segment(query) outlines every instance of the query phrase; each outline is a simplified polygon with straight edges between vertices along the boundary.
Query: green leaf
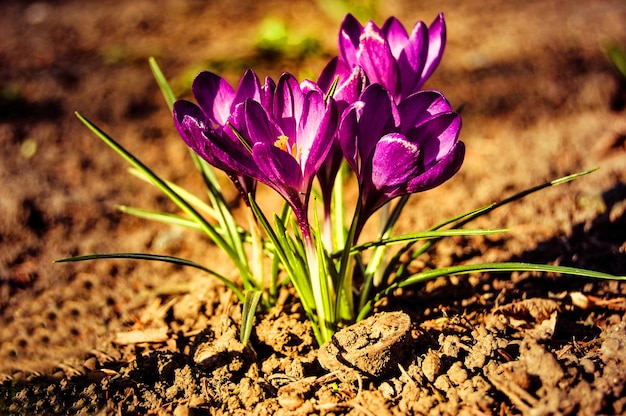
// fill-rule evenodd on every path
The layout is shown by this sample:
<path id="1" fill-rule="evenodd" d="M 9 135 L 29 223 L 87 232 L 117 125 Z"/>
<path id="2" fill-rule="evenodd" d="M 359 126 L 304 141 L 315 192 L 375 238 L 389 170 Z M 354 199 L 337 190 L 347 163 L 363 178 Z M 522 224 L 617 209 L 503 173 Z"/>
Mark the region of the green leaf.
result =
<path id="1" fill-rule="evenodd" d="M 167 224 L 181 226 L 198 231 L 202 231 L 202 229 L 198 223 L 188 218 L 179 215 L 133 207 L 120 205 L 115 207 L 120 211 L 127 214 L 146 219 Z"/>
<path id="2" fill-rule="evenodd" d="M 246 346 L 250 337 L 254 322 L 255 313 L 256 313 L 257 306 L 261 298 L 262 292 L 260 291 L 246 291 L 245 295 L 245 299 L 243 304 L 241 329 L 240 338 L 241 343 Z"/>
<path id="3" fill-rule="evenodd" d="M 609 274 L 590 270 L 572 267 L 518 262 L 504 262 L 500 263 L 490 263 L 467 265 L 461 265 L 442 268 L 426 271 L 414 274 L 403 280 L 390 285 L 384 290 L 380 292 L 361 309 L 358 316 L 357 321 L 362 319 L 369 315 L 373 309 L 374 304 L 397 289 L 425 282 L 439 277 L 474 273 L 495 272 L 525 272 L 523 271 L 554 273 L 590 278 L 626 281 L 626 276 L 616 276 Z"/>
<path id="4" fill-rule="evenodd" d="M 218 246 L 229 256 L 237 268 L 244 281 L 249 278 L 249 270 L 241 260 L 237 252 L 222 236 L 203 216 L 199 214 L 193 206 L 176 192 L 163 180 L 132 154 L 112 138 L 90 121 L 77 112 L 76 116 L 98 137 L 127 161 L 135 168 L 141 172 L 158 188 L 166 195 L 182 210 L 186 213 L 200 225 L 202 229 L 213 241 Z"/>
<path id="5" fill-rule="evenodd" d="M 176 98 L 170 86 L 161 70 L 156 61 L 154 57 L 149 57 L 149 64 L 155 78 L 159 86 L 167 104 L 167 105 L 171 112 L 173 108 L 173 103 L 175 102 Z"/>
<path id="6" fill-rule="evenodd" d="M 610 45 L 605 48 L 605 52 L 609 61 L 612 63 L 616 70 L 620 73 L 622 77 L 626 78 L 626 52 L 617 45 Z"/>
<path id="7" fill-rule="evenodd" d="M 201 201 L 185 191 L 183 197 L 213 217 L 217 219 L 225 232 L 222 236 L 228 240 L 228 245 L 234 249 L 237 253 L 238 261 L 242 266 L 240 269 L 244 285 L 249 286 L 254 282 L 248 272 L 247 258 L 244 251 L 240 231 L 241 229 L 237 226 L 223 197 L 219 184 L 214 175 L 210 166 L 204 161 L 199 158 L 195 153 L 191 152 L 192 157 L 196 165 L 202 174 L 204 180 L 207 185 L 214 210 L 202 203 Z M 150 66 L 156 80 L 162 92 L 169 109 L 171 112 L 176 98 L 170 86 L 157 63 L 152 56 L 149 60 Z M 180 194 L 183 188 L 175 187 Z M 219 215 L 219 217 L 216 216 L 216 210 Z"/>
<path id="8" fill-rule="evenodd" d="M 302 261 L 296 259 L 295 255 L 296 251 L 289 246 L 294 242 L 289 240 L 283 221 L 280 218 L 275 222 L 279 232 L 274 231 L 266 217 L 254 199 L 250 197 L 250 206 L 261 227 L 274 245 L 274 252 L 280 261 L 292 282 L 300 298 L 303 307 L 312 325 L 313 330 L 317 339 L 321 339 L 321 334 L 313 312 L 315 304 L 312 294 L 310 283 L 306 277 L 306 272 L 302 270 Z"/>
<path id="9" fill-rule="evenodd" d="M 185 189 L 169 181 L 165 181 L 168 186 L 197 210 L 207 215 L 212 219 L 217 220 L 217 215 L 214 209 L 202 200 Z M 129 168 L 129 173 L 138 178 L 150 184 L 154 185 L 150 178 L 143 172 L 135 168 Z"/>
<path id="10" fill-rule="evenodd" d="M 94 254 L 71 257 L 53 261 L 57 263 L 74 262 L 109 259 L 127 259 L 164 262 L 182 266 L 195 268 L 215 277 L 231 290 L 239 300 L 243 302 L 245 297 L 242 291 L 238 288 L 236 284 L 222 275 L 216 272 L 190 260 L 172 256 L 143 253 L 105 253 L 101 254 Z"/>
<path id="11" fill-rule="evenodd" d="M 369 242 L 353 246 L 350 251 L 354 253 L 375 247 L 392 245 L 410 241 L 414 241 L 431 239 L 454 236 L 467 236 L 488 235 L 507 232 L 510 230 L 506 229 L 451 229 L 449 230 L 441 230 L 420 232 L 402 235 Z M 337 253 L 332 257 L 337 257 L 342 253 Z"/>
<path id="12" fill-rule="evenodd" d="M 449 219 L 429 229 L 428 231 L 434 231 L 451 224 L 451 228 L 460 228 L 476 218 L 483 216 L 502 206 L 519 200 L 531 194 L 552 186 L 560 185 L 572 181 L 595 171 L 599 168 L 593 168 L 556 179 L 524 190 L 498 202 L 490 204 Z M 405 253 L 414 245 L 413 241 L 407 244 L 398 251 L 388 265 L 386 270 L 385 275 L 390 275 L 397 266 L 396 277 L 402 276 L 410 262 L 428 250 L 441 239 L 437 238 L 423 244 L 420 248 L 413 252 L 408 261 L 400 264 L 400 258 Z"/>

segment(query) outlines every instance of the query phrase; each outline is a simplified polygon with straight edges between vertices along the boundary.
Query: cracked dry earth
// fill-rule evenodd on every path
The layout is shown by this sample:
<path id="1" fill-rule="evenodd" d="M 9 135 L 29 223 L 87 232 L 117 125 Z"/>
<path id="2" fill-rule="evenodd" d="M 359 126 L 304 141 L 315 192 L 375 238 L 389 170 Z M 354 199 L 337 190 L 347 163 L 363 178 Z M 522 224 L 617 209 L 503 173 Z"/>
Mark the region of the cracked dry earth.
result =
<path id="1" fill-rule="evenodd" d="M 286 287 L 275 310 L 258 314 L 250 345 L 237 342 L 241 312 L 231 293 L 207 276 L 169 265 L 124 261 L 107 261 L 67 265 L 51 264 L 52 260 L 76 254 L 127 251 L 159 253 L 185 257 L 232 276 L 228 260 L 204 238 L 192 232 L 123 215 L 114 209 L 119 204 L 176 212 L 174 207 L 154 190 L 127 174 L 125 163 L 83 128 L 71 112 L 78 110 L 105 129 L 162 176 L 201 195 L 202 187 L 145 62 L 154 55 L 180 95 L 188 97 L 190 74 L 207 67 L 235 82 L 248 66 L 276 78 L 284 69 L 305 76 L 316 73 L 335 51 L 338 22 L 320 2 L 157 0 L 83 2 L 69 0 L 44 2 L 0 2 L 0 152 L 0 245 L 0 414 L 117 414 L 398 415 L 571 415 L 626 414 L 626 284 L 615 281 L 598 281 L 537 273 L 483 274 L 438 279 L 397 293 L 378 304 L 373 318 L 337 334 L 329 345 L 317 346 L 294 293 Z M 446 239 L 411 264 L 411 271 L 460 264 L 511 260 L 573 265 L 626 276 L 626 88 L 600 50 L 608 42 L 626 46 L 626 5 L 619 0 L 498 2 L 494 0 L 423 2 L 397 0 L 378 4 L 379 23 L 391 14 L 408 24 L 445 12 L 449 40 L 442 65 L 426 87 L 443 90 L 455 107 L 464 104 L 462 137 L 468 150 L 462 171 L 441 187 L 410 199 L 397 233 L 423 230 L 450 217 L 500 199 L 547 180 L 597 166 L 601 169 L 572 183 L 541 191 L 473 222 L 471 227 L 509 227 L 510 232 L 493 236 Z M 317 48 L 269 54 L 255 46 L 264 17 L 283 18 L 297 43 L 301 38 L 317 39 Z M 270 205 L 275 197 L 263 189 L 259 197 Z M 244 207 L 235 207 L 237 215 L 245 219 Z"/>

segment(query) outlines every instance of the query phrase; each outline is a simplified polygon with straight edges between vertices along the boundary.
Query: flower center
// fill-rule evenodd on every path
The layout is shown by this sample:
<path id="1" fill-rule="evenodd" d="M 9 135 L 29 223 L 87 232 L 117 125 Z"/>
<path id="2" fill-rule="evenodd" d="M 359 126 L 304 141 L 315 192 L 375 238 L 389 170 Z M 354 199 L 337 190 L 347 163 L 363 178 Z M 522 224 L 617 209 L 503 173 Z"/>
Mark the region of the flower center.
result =
<path id="1" fill-rule="evenodd" d="M 289 146 L 288 140 L 289 140 L 288 136 L 284 135 L 280 135 L 274 143 L 274 146 L 288 153 L 293 156 L 297 160 L 299 160 L 300 154 L 300 149 L 297 148 L 296 144 Z"/>

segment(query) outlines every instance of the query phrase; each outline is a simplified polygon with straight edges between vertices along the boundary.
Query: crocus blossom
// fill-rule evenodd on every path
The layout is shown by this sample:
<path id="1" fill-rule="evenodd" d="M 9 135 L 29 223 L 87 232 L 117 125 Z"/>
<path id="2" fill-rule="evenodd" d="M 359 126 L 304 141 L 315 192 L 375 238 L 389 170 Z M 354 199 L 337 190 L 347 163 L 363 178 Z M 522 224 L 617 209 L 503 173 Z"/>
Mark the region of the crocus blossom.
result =
<path id="1" fill-rule="evenodd" d="M 297 216 L 306 218 L 307 206 L 313 180 L 330 150 L 337 126 L 338 116 L 335 101 L 331 98 L 325 100 L 322 91 L 308 83 L 298 84 L 293 76 L 286 74 L 279 79 L 275 92 L 272 113 L 268 114 L 262 106 L 248 99 L 244 111 L 245 125 L 234 123 L 235 127 L 241 127 L 244 137 L 250 138 L 252 145 L 252 156 L 261 174 L 258 179 L 277 190 L 291 205 Z"/>
<path id="2" fill-rule="evenodd" d="M 173 109 L 175 123 L 180 135 L 188 146 L 198 155 L 212 165 L 226 172 L 233 181 L 246 201 L 249 194 L 253 194 L 255 189 L 255 179 L 254 164 L 250 154 L 236 136 L 228 125 L 228 120 L 236 107 L 248 99 L 256 100 L 267 108 L 271 108 L 275 86 L 274 81 L 267 77 L 263 86 L 253 70 L 247 70 L 244 74 L 236 90 L 231 87 L 223 78 L 209 71 L 200 72 L 193 81 L 192 90 L 198 105 L 185 100 L 176 101 Z"/>
<path id="3" fill-rule="evenodd" d="M 266 81 L 264 88 L 257 82 L 248 81 L 245 75 L 237 91 L 233 91 L 222 79 L 212 74 L 195 80 L 193 92 L 200 107 L 186 101 L 177 101 L 174 106 L 174 118 L 179 131 L 185 141 L 196 153 L 210 164 L 236 177 L 248 177 L 266 184 L 275 189 L 292 207 L 302 226 L 307 222 L 307 206 L 313 180 L 329 151 L 337 126 L 338 114 L 333 98 L 325 100 L 323 93 L 315 84 L 308 82 L 300 85 L 294 77 L 288 74 L 283 74 L 274 88 L 272 81 Z"/>
<path id="4" fill-rule="evenodd" d="M 341 148 L 349 165 L 356 172 L 360 188 L 362 207 L 358 230 L 375 211 L 395 197 L 427 190 L 440 185 L 454 175 L 461 166 L 464 156 L 464 145 L 458 138 L 461 125 L 460 115 L 453 111 L 444 96 L 435 91 L 421 91 L 411 95 L 397 105 L 391 95 L 378 84 L 372 84 L 365 89 L 360 98 L 345 111 L 342 119 L 339 134 Z"/>
<path id="5" fill-rule="evenodd" d="M 371 82 L 380 84 L 387 89 L 398 102 L 418 91 L 435 70 L 441 60 L 446 42 L 446 28 L 443 14 L 439 14 L 428 28 L 424 22 L 416 22 L 410 35 L 396 17 L 389 18 L 380 29 L 373 21 L 369 21 L 363 26 L 353 15 L 347 14 L 341 25 L 339 39 L 339 50 L 341 58 L 350 69 L 356 66 L 362 67 Z"/>

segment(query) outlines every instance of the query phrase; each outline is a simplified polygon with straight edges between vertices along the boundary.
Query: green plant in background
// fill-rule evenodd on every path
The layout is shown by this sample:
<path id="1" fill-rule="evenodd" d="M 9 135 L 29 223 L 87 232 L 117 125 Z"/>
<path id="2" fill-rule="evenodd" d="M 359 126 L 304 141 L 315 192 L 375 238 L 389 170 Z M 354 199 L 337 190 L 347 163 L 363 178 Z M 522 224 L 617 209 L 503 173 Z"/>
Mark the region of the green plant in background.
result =
<path id="1" fill-rule="evenodd" d="M 197 75 L 191 88 L 197 103 L 176 99 L 154 59 L 149 62 L 183 139 L 191 149 L 193 160 L 207 187 L 208 203 L 158 176 L 120 144 L 80 114 L 76 114 L 85 125 L 133 166 L 132 173 L 156 186 L 180 208 L 182 214 L 171 214 L 124 206 L 122 211 L 156 221 L 183 226 L 205 233 L 230 258 L 241 277 L 242 287 L 206 266 L 176 257 L 142 253 L 95 254 L 60 260 L 67 261 L 121 258 L 161 261 L 197 268 L 221 280 L 243 304 L 241 342 L 248 342 L 258 304 L 265 309 L 275 306 L 280 287 L 290 284 L 296 289 L 320 345 L 329 340 L 336 330 L 371 315 L 377 302 L 397 289 L 439 277 L 480 272 L 542 271 L 605 279 L 626 279 L 603 273 L 571 267 L 508 262 L 455 266 L 409 274 L 408 264 L 445 237 L 493 234 L 507 231 L 463 228 L 467 223 L 499 207 L 547 187 L 564 183 L 591 172 L 585 171 L 534 187 L 497 203 L 454 217 L 424 232 L 396 235 L 392 233 L 411 194 L 431 189 L 452 178 L 463 162 L 466 147 L 459 139 L 461 119 L 440 92 L 420 90 L 441 60 L 447 34 L 442 14 L 428 26 L 419 21 L 409 35 L 397 19 L 389 18 L 381 28 L 370 21 L 363 27 L 356 18 L 348 14 L 340 27 L 339 56 L 331 60 L 316 82 L 299 82 L 291 74 L 283 74 L 277 83 L 266 77 L 263 84 L 252 69 L 245 72 L 237 88 L 232 88 L 222 77 L 206 70 Z M 215 175 L 215 168 L 227 173 L 246 204 L 249 220 L 245 227 L 235 222 Z M 281 212 L 267 214 L 256 201 L 256 186 L 260 182 L 275 190 L 286 201 Z M 361 242 L 361 231 L 375 214 L 380 215 L 381 231 L 373 241 Z M 359 193 L 356 201 L 345 200 L 346 177 L 355 179 Z"/>
<path id="2" fill-rule="evenodd" d="M 256 49 L 264 56 L 295 58 L 299 59 L 319 54 L 321 46 L 319 40 L 315 37 L 301 30 L 296 30 L 288 25 L 287 21 L 271 15 L 264 18 L 260 23 L 258 30 L 258 38 L 255 43 Z"/>
<path id="3" fill-rule="evenodd" d="M 618 73 L 621 74 L 622 78 L 626 79 L 626 53 L 624 49 L 614 44 L 609 44 L 611 45 L 606 46 L 604 50 L 607 57 Z"/>

